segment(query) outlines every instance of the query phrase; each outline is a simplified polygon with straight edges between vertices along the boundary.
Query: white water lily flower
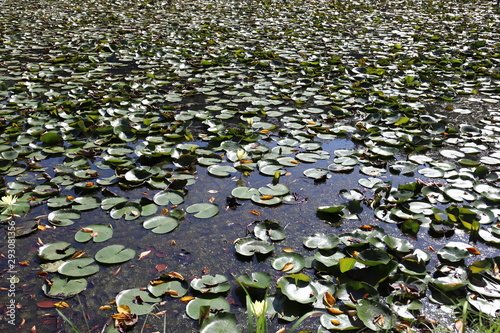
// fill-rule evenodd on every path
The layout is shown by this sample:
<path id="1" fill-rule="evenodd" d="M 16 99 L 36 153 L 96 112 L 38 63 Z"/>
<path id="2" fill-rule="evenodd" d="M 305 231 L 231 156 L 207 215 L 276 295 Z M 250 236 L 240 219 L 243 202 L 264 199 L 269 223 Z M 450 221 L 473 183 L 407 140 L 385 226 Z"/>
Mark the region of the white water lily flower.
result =
<path id="1" fill-rule="evenodd" d="M 236 153 L 236 157 L 240 160 L 245 159 L 245 158 L 249 156 L 248 155 L 246 151 L 242 149 L 238 149 Z"/>
<path id="2" fill-rule="evenodd" d="M 1 200 L 0 204 L 3 206 L 8 207 L 13 206 L 17 201 L 17 197 L 9 194 L 6 194 L 8 195 L 2 197 Z"/>
<path id="3" fill-rule="evenodd" d="M 251 304 L 250 309 L 252 313 L 253 314 L 257 317 L 261 317 L 265 315 L 267 311 L 267 304 L 266 300 L 261 300 L 263 301 L 256 301 L 252 303 Z"/>

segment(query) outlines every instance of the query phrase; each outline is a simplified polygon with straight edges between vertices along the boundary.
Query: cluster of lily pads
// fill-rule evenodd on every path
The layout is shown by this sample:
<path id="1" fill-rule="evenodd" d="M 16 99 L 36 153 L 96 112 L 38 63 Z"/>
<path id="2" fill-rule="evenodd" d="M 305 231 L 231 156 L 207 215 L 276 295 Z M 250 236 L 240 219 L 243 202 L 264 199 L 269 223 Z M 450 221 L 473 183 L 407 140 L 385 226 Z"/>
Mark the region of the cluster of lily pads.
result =
<path id="1" fill-rule="evenodd" d="M 271 264 L 273 268 L 281 273 L 274 285 L 272 275 L 267 272 L 255 272 L 237 277 L 236 281 L 265 302 L 266 316 L 270 318 L 276 317 L 285 322 L 292 322 L 314 309 L 320 314 L 321 332 L 368 328 L 375 331 L 394 329 L 402 331 L 414 327 L 432 328 L 436 323 L 422 311 L 424 299 L 429 292 L 431 301 L 456 306 L 458 297 L 467 297 L 467 301 L 482 312 L 495 317 L 498 306 L 500 281 L 498 274 L 499 258 L 479 260 L 467 266 L 463 266 L 463 260 L 480 253 L 474 247 L 462 242 L 449 242 L 437 252 L 440 263 L 431 275 L 428 267 L 432 254 L 414 247 L 410 241 L 388 235 L 382 228 L 365 225 L 354 231 L 338 235 L 318 233 L 304 238 L 303 245 L 313 255 L 306 257 L 289 249 L 273 257 Z M 118 308 L 126 306 L 130 313 L 137 315 L 150 313 L 155 304 L 162 302 L 166 295 L 187 303 L 185 312 L 189 318 L 201 321 L 201 332 L 236 332 L 241 331 L 232 312 L 230 304 L 225 298 L 232 288 L 229 278 L 219 274 L 196 277 L 189 282 L 178 272 L 168 272 L 151 281 L 146 288 L 128 289 L 120 292 L 115 299 Z M 276 221 L 258 221 L 253 231 L 254 236 L 235 240 L 235 251 L 243 256 L 268 256 L 275 250 L 273 243 L 285 239 L 285 232 Z M 126 328 L 128 319 L 120 321 Z M 40 254 L 49 252 L 46 246 Z"/>
<path id="2" fill-rule="evenodd" d="M 315 186 L 327 186 L 334 177 L 353 178 L 360 187 L 331 191 L 326 204 L 317 207 L 311 221 L 342 221 L 351 231 L 339 234 L 316 234 L 305 239 L 303 253 L 286 252 L 275 255 L 269 265 L 281 273 L 258 272 L 237 278 L 250 289 L 269 289 L 268 314 L 288 322 L 313 309 L 326 309 L 320 320 L 322 331 L 367 327 L 376 331 L 400 325 L 429 323 L 420 307 L 427 290 L 432 290 L 431 302 L 455 306 L 467 302 L 477 310 L 495 317 L 498 308 L 498 258 L 479 253 L 495 250 L 500 242 L 499 127 L 500 113 L 495 109 L 500 101 L 499 46 L 495 30 L 498 9 L 485 2 L 395 1 L 234 1 L 230 0 L 115 2 L 84 0 L 77 5 L 67 1 L 39 1 L 36 5 L 9 1 L 0 22 L 4 35 L 0 49 L 0 182 L 3 188 L 0 217 L 4 221 L 16 220 L 16 237 L 53 234 L 66 239 L 43 244 L 38 251 L 42 271 L 50 275 L 42 287 L 45 296 L 66 299 L 86 290 L 86 277 L 96 274 L 102 266 L 133 260 L 136 250 L 117 244 L 104 246 L 96 251 L 85 251 L 88 244 L 110 241 L 120 221 L 140 221 L 140 227 L 159 235 L 174 232 L 184 220 L 223 218 L 223 208 L 239 209 L 240 204 L 269 211 L 284 204 L 307 204 L 292 181 L 305 178 L 301 191 L 313 197 Z M 115 301 L 123 312 L 115 318 L 121 330 L 136 321 L 130 316 L 145 314 L 166 294 L 178 299 L 190 292 L 195 298 L 187 304 L 187 315 L 196 320 L 209 307 L 202 329 L 209 331 L 220 323 L 234 329 L 236 322 L 224 297 L 232 289 L 228 278 L 220 274 L 187 281 L 180 273 L 169 272 L 150 282 L 146 290 L 132 289 L 120 292 Z M 234 252 L 244 257 L 271 255 L 286 234 L 278 222 L 268 220 L 255 224 L 251 235 L 236 240 Z M 441 263 L 436 269 L 428 267 L 431 254 L 387 233 L 374 224 L 394 226 L 412 237 L 421 237 L 421 230 L 429 230 L 430 237 L 455 237 L 436 252 Z M 192 202 L 198 181 L 213 178 L 230 184 L 226 208 L 219 197 Z M 99 209 L 107 213 L 108 221 L 83 222 Z M 484 258 L 473 263 L 465 262 L 474 254 Z M 75 231 L 74 241 L 69 242 L 67 230 Z M 276 288 L 269 280 L 280 273 Z M 464 244 L 464 233 L 469 234 L 472 244 Z M 452 290 L 454 303 L 445 297 Z"/>

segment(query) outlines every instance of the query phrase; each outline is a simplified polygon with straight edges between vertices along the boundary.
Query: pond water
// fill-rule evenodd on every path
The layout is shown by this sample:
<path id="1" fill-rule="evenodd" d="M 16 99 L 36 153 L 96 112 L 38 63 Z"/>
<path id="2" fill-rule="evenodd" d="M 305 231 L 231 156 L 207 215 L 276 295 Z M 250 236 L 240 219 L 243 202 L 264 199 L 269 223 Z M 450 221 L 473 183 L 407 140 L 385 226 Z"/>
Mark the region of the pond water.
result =
<path id="1" fill-rule="evenodd" d="M 464 305 L 493 317 L 500 310 L 498 293 L 486 290 L 500 286 L 498 275 L 500 147 L 498 36 L 492 28 L 498 23 L 498 8 L 484 2 L 384 1 L 339 3 L 334 1 L 273 1 L 105 2 L 85 0 L 77 5 L 67 1 L 3 2 L 1 25 L 5 32 L 0 51 L 0 137 L 1 213 L 7 241 L 0 244 L 2 330 L 46 332 L 71 331 L 56 307 L 81 331 L 114 332 L 115 297 L 126 289 L 144 288 L 165 272 L 179 272 L 189 284 L 201 276 L 220 274 L 228 278 L 231 289 L 222 293 L 241 330 L 246 331 L 245 295 L 233 277 L 260 271 L 271 274 L 270 294 L 276 295 L 269 331 L 291 326 L 294 319 L 315 308 L 324 312 L 305 320 L 299 328 L 322 332 L 335 331 L 353 323 L 376 330 L 408 325 L 422 330 L 435 324 L 444 330 L 456 320 L 452 313 Z M 130 259 L 114 264 L 98 261 L 99 272 L 84 277 L 88 286 L 75 297 L 52 297 L 47 291 L 56 279 L 78 280 L 74 272 L 48 266 L 58 254 L 74 247 L 82 258 L 95 258 L 97 252 L 114 243 L 135 251 Z M 167 322 L 166 332 L 196 332 L 201 327 L 178 298 L 163 295 L 148 316 L 141 315 L 132 332 L 161 332 Z M 299 301 L 283 287 L 291 269 L 273 269 L 275 259 L 292 251 L 302 259 L 288 262 L 292 270 L 304 262 L 301 279 L 311 279 L 318 302 Z M 237 246 L 248 237 L 258 237 L 258 227 L 275 220 L 287 238 L 271 241 L 271 229 L 261 241 L 274 247 L 272 253 L 247 256 Z M 97 224 L 112 225 L 112 238 L 103 242 L 74 240 L 78 231 L 98 236 L 87 227 Z M 326 289 L 340 301 L 334 307 L 354 309 L 369 315 L 328 317 Z M 319 249 L 304 243 L 307 236 L 334 234 L 336 245 Z M 376 287 L 357 299 L 343 288 L 353 280 Z M 143 227 L 154 218 L 177 225 L 164 233 L 155 233 Z M 207 283 L 203 292 L 197 292 L 192 284 L 186 295 L 204 300 L 216 284 Z M 43 245 L 68 241 L 68 246 L 44 258 Z M 14 300 L 17 305 L 13 320 L 8 305 Z M 458 304 L 452 304 L 441 295 L 451 295 Z M 195 206 L 205 204 L 197 218 Z M 372 302 L 386 304 L 376 311 Z M 139 295 L 132 303 L 142 305 Z M 491 283 L 484 289 L 483 278 Z"/>

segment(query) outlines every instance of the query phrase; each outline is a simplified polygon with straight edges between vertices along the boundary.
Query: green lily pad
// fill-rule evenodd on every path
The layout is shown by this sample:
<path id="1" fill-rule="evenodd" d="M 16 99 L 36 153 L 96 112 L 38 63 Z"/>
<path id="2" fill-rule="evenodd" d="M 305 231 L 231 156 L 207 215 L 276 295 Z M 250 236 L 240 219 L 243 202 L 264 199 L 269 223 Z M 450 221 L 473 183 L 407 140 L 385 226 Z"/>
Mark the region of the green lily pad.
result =
<path id="1" fill-rule="evenodd" d="M 413 173 L 418 167 L 418 165 L 414 163 L 407 161 L 397 161 L 397 162 L 393 164 L 390 166 L 390 170 L 398 172 L 401 174 L 405 175 L 409 175 Z"/>
<path id="2" fill-rule="evenodd" d="M 424 202 L 418 201 L 412 201 L 410 202 L 406 202 L 404 203 L 404 207 L 408 209 L 411 212 L 417 214 L 418 214 L 430 215 L 434 213 L 432 212 L 431 208 L 435 207 L 432 204 Z"/>
<path id="3" fill-rule="evenodd" d="M 109 210 L 121 204 L 128 202 L 128 198 L 124 197 L 109 197 L 111 198 L 106 198 L 101 201 L 101 208 L 104 210 Z"/>
<path id="4" fill-rule="evenodd" d="M 325 305 L 325 297 L 327 293 L 332 296 L 336 294 L 337 286 L 336 282 L 331 281 L 327 280 L 312 280 L 311 282 L 312 286 L 316 289 L 317 293 L 317 300 L 313 304 L 313 308 L 324 309 L 331 306 L 327 303 Z"/>
<path id="5" fill-rule="evenodd" d="M 231 194 L 238 199 L 250 199 L 255 195 L 259 195 L 260 192 L 256 189 L 255 188 L 241 187 L 237 187 L 232 190 Z"/>
<path id="6" fill-rule="evenodd" d="M 48 260 L 58 260 L 66 258 L 76 253 L 76 250 L 73 246 L 72 248 L 71 243 L 60 241 L 46 244 L 41 246 L 38 250 L 38 255 L 41 259 Z"/>
<path id="7" fill-rule="evenodd" d="M 327 250 L 335 248 L 339 245 L 340 241 L 338 237 L 334 234 L 327 234 L 319 233 L 305 238 L 303 241 L 304 246 L 311 249 L 323 249 Z"/>
<path id="8" fill-rule="evenodd" d="M 192 214 L 194 214 L 194 217 L 201 218 L 210 218 L 218 214 L 219 212 L 219 208 L 217 205 L 210 203 L 198 203 L 190 206 L 186 208 L 186 212 Z"/>
<path id="9" fill-rule="evenodd" d="M 187 304 L 186 308 L 186 312 L 187 316 L 194 320 L 198 320 L 200 316 L 200 308 L 206 306 L 210 307 L 210 311 L 216 311 L 229 312 L 230 306 L 228 302 L 221 296 L 213 298 L 196 298 L 192 300 Z"/>
<path id="10" fill-rule="evenodd" d="M 365 165 L 359 167 L 360 172 L 368 176 L 375 177 L 379 176 L 387 172 L 385 169 L 371 166 L 363 166 Z"/>
<path id="11" fill-rule="evenodd" d="M 267 220 L 256 225 L 254 229 L 254 233 L 256 237 L 264 241 L 272 240 L 273 241 L 280 241 L 286 238 L 284 228 L 282 228 L 277 221 Z"/>
<path id="12" fill-rule="evenodd" d="M 365 299 L 366 295 L 370 295 L 368 297 L 372 299 L 378 299 L 379 295 L 378 291 L 371 285 L 367 283 L 359 281 L 351 281 L 340 285 L 337 294 L 337 299 L 341 300 L 346 306 L 350 307 L 355 308 L 359 301 Z"/>
<path id="13" fill-rule="evenodd" d="M 485 275 L 476 274 L 472 276 L 468 282 L 468 288 L 474 292 L 479 294 L 485 297 L 492 298 L 500 298 L 500 281 L 492 279 Z"/>
<path id="14" fill-rule="evenodd" d="M 138 315 L 142 315 L 150 313 L 153 309 L 153 305 L 161 301 L 161 298 L 157 298 L 151 295 L 148 291 L 144 291 L 137 288 L 138 289 L 129 289 L 119 292 L 115 299 L 117 306 L 122 306 L 127 305 L 130 309 L 131 313 Z"/>
<path id="15" fill-rule="evenodd" d="M 285 156 L 283 157 L 279 157 L 277 160 L 278 163 L 283 166 L 288 167 L 294 167 L 300 164 L 300 162 L 296 160 L 292 157 Z"/>
<path id="16" fill-rule="evenodd" d="M 116 245 L 110 245 L 101 249 L 97 252 L 95 256 L 95 260 L 101 263 L 110 264 L 115 264 L 124 262 L 129 260 L 134 257 L 136 252 L 134 250 L 126 248 L 124 245 L 114 244 Z"/>
<path id="17" fill-rule="evenodd" d="M 83 277 L 95 274 L 99 271 L 99 266 L 92 263 L 96 261 L 92 258 L 79 258 L 75 259 L 72 259 L 65 262 L 58 268 L 58 272 L 63 275 L 71 277 Z"/>
<path id="18" fill-rule="evenodd" d="M 354 200 L 358 201 L 363 200 L 365 196 L 361 191 L 357 190 L 350 190 L 342 189 L 344 190 L 340 190 L 339 193 L 342 197 L 348 200 Z"/>
<path id="19" fill-rule="evenodd" d="M 154 285 L 150 284 L 148 286 L 148 290 L 152 295 L 156 297 L 160 297 L 166 294 L 174 298 L 178 298 L 183 297 L 187 293 L 189 286 L 187 281 L 183 280 L 167 278 L 165 282 L 159 283 L 155 283 Z M 160 277 L 160 280 L 163 280 L 163 277 Z"/>
<path id="20" fill-rule="evenodd" d="M 136 183 L 145 181 L 150 178 L 153 174 L 148 170 L 144 168 L 138 167 L 137 167 L 125 173 L 124 177 L 127 181 Z"/>
<path id="21" fill-rule="evenodd" d="M 459 188 L 454 188 L 448 187 L 450 188 L 446 188 L 442 191 L 449 197 L 455 201 L 460 202 L 464 201 L 464 200 L 472 202 L 476 199 L 476 195 L 466 190 Z"/>
<path id="22" fill-rule="evenodd" d="M 440 168 L 421 168 L 423 169 L 419 169 L 418 172 L 419 173 L 424 176 L 430 178 L 440 178 L 444 177 L 446 171 Z"/>
<path id="23" fill-rule="evenodd" d="M 237 325 L 236 318 L 234 314 L 227 312 L 217 312 L 214 316 L 210 316 L 204 320 L 199 333 L 210 333 L 214 332 L 223 333 L 237 333 L 242 332 Z"/>
<path id="24" fill-rule="evenodd" d="M 240 283 L 248 287 L 263 289 L 269 287 L 272 281 L 273 281 L 271 276 L 269 273 L 265 272 L 253 272 L 249 274 L 251 275 L 246 274 L 240 275 L 237 279 Z"/>
<path id="25" fill-rule="evenodd" d="M 362 299 L 357 303 L 356 308 L 358 317 L 365 325 L 367 327 L 375 331 L 379 331 L 383 330 L 386 331 L 395 326 L 396 320 L 390 308 L 386 305 L 382 303 L 373 300 L 367 299 Z"/>
<path id="26" fill-rule="evenodd" d="M 311 178 L 317 180 L 324 178 L 326 179 L 329 174 L 329 171 L 327 170 L 322 169 L 318 168 L 309 168 L 311 169 L 307 169 L 303 172 L 306 177 Z"/>
<path id="27" fill-rule="evenodd" d="M 113 229 L 112 225 L 108 224 L 109 225 L 101 224 L 95 224 L 84 227 L 75 234 L 75 240 L 82 243 L 90 241 L 91 239 L 95 242 L 103 242 L 111 238 L 113 234 Z"/>
<path id="28" fill-rule="evenodd" d="M 254 203 L 267 206 L 271 206 L 280 204 L 282 202 L 282 198 L 280 197 L 275 196 L 271 195 L 262 195 L 258 194 L 252 196 L 251 199 Z"/>
<path id="29" fill-rule="evenodd" d="M 46 132 L 40 136 L 40 141 L 41 141 L 46 144 L 53 145 L 57 144 L 63 141 L 63 139 L 60 133 L 54 132 Z"/>
<path id="30" fill-rule="evenodd" d="M 358 183 L 364 187 L 369 188 L 371 188 L 370 189 L 382 184 L 383 182 L 384 181 L 378 178 L 363 178 L 358 180 Z"/>
<path id="31" fill-rule="evenodd" d="M 202 277 L 193 279 L 191 282 L 191 287 L 196 290 L 202 292 L 203 294 L 210 293 L 214 294 L 221 293 L 229 291 L 230 287 L 228 280 L 225 276 L 219 274 L 213 275 L 215 276 L 209 275 L 203 275 Z"/>
<path id="32" fill-rule="evenodd" d="M 50 286 L 47 282 L 41 287 L 45 295 L 52 298 L 67 299 L 72 297 L 84 291 L 87 287 L 87 280 L 83 278 L 69 279 L 65 277 L 56 276 L 50 280 Z"/>
<path id="33" fill-rule="evenodd" d="M 262 187 L 258 189 L 259 193 L 263 196 L 282 196 L 288 194 L 290 190 L 288 186 L 281 184 L 272 185 L 274 184 L 269 184 L 265 187 Z"/>
<path id="34" fill-rule="evenodd" d="M 265 241 L 260 240 L 252 237 L 247 237 L 245 238 L 241 238 L 236 241 L 235 246 L 236 252 L 244 256 L 251 256 L 256 253 L 261 254 L 268 254 L 274 250 L 274 245 Z"/>
<path id="35" fill-rule="evenodd" d="M 447 265 L 443 265 L 436 271 L 435 276 L 430 282 L 434 286 L 446 292 L 458 289 L 468 284 L 468 273 L 466 269 L 462 267 L 452 267 Z"/>
<path id="36" fill-rule="evenodd" d="M 136 202 L 128 202 L 124 204 L 121 204 L 112 208 L 110 212 L 110 216 L 114 219 L 119 219 L 123 218 L 126 220 L 132 220 L 136 219 L 141 215 L 141 211 L 142 209 L 140 204 Z"/>
<path id="37" fill-rule="evenodd" d="M 68 226 L 74 224 L 73 220 L 82 218 L 80 212 L 74 209 L 59 209 L 61 210 L 54 211 L 50 213 L 49 212 L 48 218 L 49 222 L 54 225 L 59 226 Z"/>
<path id="38" fill-rule="evenodd" d="M 153 198 L 153 200 L 157 205 L 161 206 L 174 205 L 178 205 L 184 202 L 184 198 L 182 193 L 178 191 L 168 190 L 164 190 L 155 194 Z"/>
<path id="39" fill-rule="evenodd" d="M 320 318 L 320 322 L 323 327 L 329 331 L 326 332 L 337 331 L 347 331 L 364 328 L 363 322 L 355 317 L 350 316 L 346 314 L 333 315 L 325 313 Z"/>
<path id="40" fill-rule="evenodd" d="M 413 244 L 407 240 L 403 239 L 396 238 L 389 235 L 385 235 L 387 236 L 384 236 L 383 241 L 389 248 L 395 251 L 402 253 L 407 253 L 412 251 L 413 249 Z"/>
<path id="41" fill-rule="evenodd" d="M 337 266 L 342 270 L 340 259 L 344 259 L 346 256 L 345 254 L 339 251 L 333 250 L 321 250 L 317 252 L 316 252 L 314 256 L 314 259 L 326 267 L 330 267 Z M 353 267 L 356 261 L 353 257 L 349 259 L 354 259 L 353 263 Z M 350 268 L 346 270 L 350 270 L 352 267 L 350 267 Z"/>
<path id="42" fill-rule="evenodd" d="M 496 317 L 498 312 L 498 309 L 500 309 L 500 298 L 494 299 L 489 299 L 480 297 L 476 297 L 472 294 L 467 297 L 468 302 L 475 308 L 482 313 L 488 315 L 492 317 Z"/>
<path id="43" fill-rule="evenodd" d="M 324 151 L 315 151 L 313 152 L 303 152 L 299 153 L 294 157 L 298 160 L 302 162 L 310 163 L 314 163 L 320 160 L 328 159 L 330 155 L 328 152 Z"/>
<path id="44" fill-rule="evenodd" d="M 274 269 L 288 273 L 292 274 L 293 273 L 297 273 L 301 271 L 305 266 L 305 258 L 301 255 L 297 253 L 284 253 L 280 254 L 274 258 L 271 264 Z"/>
<path id="45" fill-rule="evenodd" d="M 221 177 L 227 177 L 231 175 L 231 173 L 237 172 L 236 168 L 232 167 L 232 166 L 216 164 L 217 165 L 210 165 L 207 169 L 208 173 L 214 176 Z"/>
<path id="46" fill-rule="evenodd" d="M 179 225 L 179 221 L 175 218 L 170 216 L 159 215 L 161 216 L 156 216 L 146 219 L 143 223 L 143 227 L 147 229 L 152 229 L 152 232 L 158 234 L 163 234 L 168 233 L 172 231 Z"/>
<path id="47" fill-rule="evenodd" d="M 356 255 L 357 262 L 361 263 L 367 266 L 372 266 L 385 265 L 387 264 L 392 260 L 386 252 L 379 249 L 373 248 L 369 248 L 359 252 L 357 256 Z"/>
<path id="48" fill-rule="evenodd" d="M 100 199 L 93 197 L 83 196 L 85 197 L 78 197 L 73 200 L 74 204 L 73 204 L 72 208 L 79 211 L 86 211 L 95 209 L 101 206 L 101 204 Z"/>
<path id="49" fill-rule="evenodd" d="M 263 174 L 269 176 L 273 176 L 278 172 L 282 175 L 286 173 L 286 171 L 282 168 L 283 166 L 279 164 L 274 164 L 266 163 L 268 164 L 259 165 L 259 171 Z"/>
<path id="50" fill-rule="evenodd" d="M 345 207 L 344 205 L 340 205 L 338 206 L 321 206 L 317 208 L 317 210 L 319 213 L 330 214 L 338 214 L 338 215 L 342 214 Z"/>
<path id="51" fill-rule="evenodd" d="M 48 199 L 47 202 L 47 206 L 53 208 L 60 208 L 67 207 L 72 205 L 73 201 L 68 199 L 68 196 L 56 196 L 58 197 L 53 197 Z"/>
<path id="52" fill-rule="evenodd" d="M 448 261 L 455 262 L 462 260 L 471 256 L 471 253 L 467 249 L 471 247 L 469 244 L 458 242 L 449 242 L 442 248 L 437 252 L 440 258 Z"/>
<path id="53" fill-rule="evenodd" d="M 296 279 L 292 276 L 284 276 L 279 279 L 277 283 L 279 289 L 289 300 L 297 302 L 303 304 L 307 304 L 312 303 L 316 301 L 317 293 L 316 289 L 311 285 L 309 281 L 305 281 L 298 279 Z"/>
<path id="54" fill-rule="evenodd" d="M 203 166 L 207 166 L 219 164 L 222 160 L 219 156 L 215 155 L 216 156 L 206 157 L 202 157 L 198 158 L 198 163 Z"/>

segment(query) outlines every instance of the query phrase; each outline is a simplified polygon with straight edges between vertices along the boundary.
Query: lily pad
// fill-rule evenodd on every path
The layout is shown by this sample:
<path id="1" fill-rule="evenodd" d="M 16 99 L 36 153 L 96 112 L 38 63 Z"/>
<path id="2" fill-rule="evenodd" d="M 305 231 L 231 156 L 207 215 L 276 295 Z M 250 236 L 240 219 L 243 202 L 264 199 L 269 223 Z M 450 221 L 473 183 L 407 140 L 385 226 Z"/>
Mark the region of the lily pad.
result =
<path id="1" fill-rule="evenodd" d="M 369 188 L 371 188 L 370 189 L 382 184 L 383 182 L 384 181 L 378 178 L 363 178 L 358 180 L 358 183 L 364 187 Z"/>
<path id="2" fill-rule="evenodd" d="M 48 260 L 58 260 L 66 258 L 72 255 L 76 252 L 75 248 L 71 246 L 71 243 L 62 241 L 58 241 L 60 242 L 56 242 L 43 245 L 38 249 L 38 255 L 41 259 Z"/>
<path id="3" fill-rule="evenodd" d="M 136 252 L 134 250 L 126 248 L 124 245 L 114 244 L 116 245 L 110 245 L 101 249 L 97 252 L 95 256 L 95 260 L 101 263 L 108 264 L 115 264 L 124 262 L 129 260 L 134 257 Z"/>
<path id="4" fill-rule="evenodd" d="M 99 224 L 94 224 L 85 227 L 79 230 L 75 235 L 75 240 L 82 243 L 87 242 L 92 239 L 95 242 L 103 242 L 111 238 L 113 234 L 113 229 L 111 225 Z"/>
<path id="5" fill-rule="evenodd" d="M 191 282 L 191 287 L 195 290 L 202 292 L 204 294 L 209 293 L 214 294 L 221 293 L 229 291 L 230 287 L 228 280 L 225 276 L 219 274 L 213 275 L 215 276 L 209 275 L 204 275 L 199 278 L 194 278 Z"/>
<path id="6" fill-rule="evenodd" d="M 210 307 L 210 311 L 214 312 L 216 311 L 229 312 L 230 306 L 228 302 L 221 296 L 217 297 L 211 298 L 196 298 L 192 300 L 187 304 L 186 309 L 186 315 L 192 319 L 198 320 L 200 316 L 200 308 L 207 306 Z"/>
<path id="7" fill-rule="evenodd" d="M 127 181 L 132 182 L 141 182 L 145 181 L 150 178 L 153 174 L 148 170 L 144 168 L 138 167 L 126 172 L 124 177 Z"/>
<path id="8" fill-rule="evenodd" d="M 262 187 L 258 189 L 259 193 L 263 196 L 282 196 L 288 194 L 290 190 L 288 186 L 282 184 L 278 184 L 274 185 L 270 184 L 265 187 Z"/>
<path id="9" fill-rule="evenodd" d="M 208 173 L 214 176 L 221 177 L 227 177 L 231 175 L 231 173 L 237 172 L 236 168 L 232 167 L 232 166 L 216 164 L 217 165 L 210 165 L 207 169 Z"/>
<path id="10" fill-rule="evenodd" d="M 345 207 L 344 205 L 340 205 L 338 206 L 321 206 L 317 208 L 317 210 L 319 213 L 330 214 L 335 214 L 339 215 L 342 214 Z"/>
<path id="11" fill-rule="evenodd" d="M 233 196 L 239 199 L 251 199 L 253 195 L 258 195 L 261 193 L 257 190 L 259 189 L 244 187 L 236 187 L 238 188 L 234 188 L 231 193 L 232 195 Z"/>
<path id="12" fill-rule="evenodd" d="M 161 206 L 174 205 L 178 205 L 184 202 L 184 198 L 182 193 L 178 191 L 167 190 L 163 190 L 155 194 L 153 198 L 153 200 L 157 205 Z"/>
<path id="13" fill-rule="evenodd" d="M 140 204 L 136 202 L 127 202 L 127 203 L 116 206 L 112 208 L 110 212 L 110 216 L 114 219 L 119 219 L 123 218 L 126 220 L 132 220 L 136 219 L 141 216 L 141 211 L 142 209 Z"/>
<path id="14" fill-rule="evenodd" d="M 268 254 L 274 250 L 274 245 L 268 242 L 264 241 L 251 237 L 241 238 L 235 242 L 235 246 L 236 252 L 242 255 L 247 256 L 251 256 L 256 253 L 261 254 Z"/>
<path id="15" fill-rule="evenodd" d="M 83 277 L 95 274 L 99 271 L 99 266 L 94 264 L 95 260 L 92 258 L 79 258 L 75 259 L 72 259 L 65 262 L 58 268 L 58 272 L 63 275 L 71 277 Z"/>
<path id="16" fill-rule="evenodd" d="M 257 224 L 254 229 L 254 233 L 256 237 L 264 241 L 272 240 L 273 241 L 280 241 L 286 238 L 284 229 L 281 227 L 277 221 L 267 220 Z"/>
<path id="17" fill-rule="evenodd" d="M 160 279 L 154 281 L 154 284 L 148 284 L 148 290 L 152 295 L 156 297 L 160 297 L 166 294 L 174 298 L 178 298 L 183 297 L 187 293 L 189 286 L 185 280 L 173 279 L 169 278 L 164 280 L 161 276 Z"/>
<path id="18" fill-rule="evenodd" d="M 101 208 L 104 210 L 109 210 L 118 205 L 126 203 L 128 200 L 128 198 L 124 197 L 109 197 L 111 198 L 106 198 L 102 200 L 101 204 Z"/>
<path id="19" fill-rule="evenodd" d="M 63 299 L 67 299 L 72 297 L 78 294 L 83 291 L 87 288 L 87 280 L 83 278 L 71 279 L 64 277 L 57 276 L 49 280 L 51 284 L 46 283 L 41 287 L 45 295 L 49 297 Z"/>
<path id="20" fill-rule="evenodd" d="M 73 200 L 73 204 L 72 208 L 77 210 L 80 211 L 87 211 L 95 209 L 101 206 L 101 204 L 100 199 L 93 197 L 83 196 L 85 197 L 78 197 Z"/>
<path id="21" fill-rule="evenodd" d="M 307 169 L 304 171 L 304 175 L 307 177 L 317 180 L 325 178 L 325 179 L 328 178 L 329 172 L 330 171 L 318 168 L 309 168 L 311 169 Z"/>
<path id="22" fill-rule="evenodd" d="M 343 302 L 346 306 L 350 307 L 355 308 L 358 303 L 369 295 L 368 297 L 372 299 L 378 299 L 379 294 L 377 290 L 371 285 L 367 283 L 359 281 L 350 281 L 346 283 L 341 285 L 340 284 L 337 294 L 337 298 Z"/>
<path id="23" fill-rule="evenodd" d="M 305 281 L 300 279 L 296 279 L 292 276 L 284 276 L 279 279 L 277 283 L 280 290 L 289 300 L 297 302 L 303 304 L 307 304 L 312 303 L 316 301 L 317 293 L 316 289 L 311 285 L 309 281 Z"/>
<path id="24" fill-rule="evenodd" d="M 163 234 L 168 233 L 172 231 L 179 225 L 179 221 L 175 218 L 170 216 L 159 215 L 161 216 L 155 216 L 149 218 L 143 222 L 143 227 L 147 229 L 152 229 L 152 232 L 158 234 Z"/>
<path id="25" fill-rule="evenodd" d="M 363 328 L 364 326 L 363 322 L 355 317 L 350 316 L 346 314 L 331 315 L 326 313 L 320 317 L 320 322 L 323 327 L 329 331 L 326 332 L 337 331 L 347 331 L 359 329 Z"/>
<path id="26" fill-rule="evenodd" d="M 161 301 L 161 298 L 157 298 L 151 295 L 148 291 L 144 291 L 137 288 L 138 289 L 129 289 L 119 292 L 115 299 L 117 306 L 128 306 L 132 314 L 141 315 L 150 313 L 153 309 L 153 305 Z"/>
<path id="27" fill-rule="evenodd" d="M 282 202 L 282 198 L 277 196 L 269 195 L 263 195 L 259 194 L 257 195 L 253 195 L 251 199 L 254 203 L 267 206 L 271 206 L 280 204 Z"/>
<path id="28" fill-rule="evenodd" d="M 238 333 L 242 331 L 238 328 L 236 318 L 234 314 L 227 312 L 217 312 L 214 316 L 210 316 L 204 320 L 199 333 L 210 333 L 214 332 L 223 333 Z"/>
<path id="29" fill-rule="evenodd" d="M 362 299 L 357 303 L 356 308 L 359 319 L 365 324 L 365 326 L 375 331 L 379 331 L 383 330 L 386 331 L 390 329 L 394 326 L 396 322 L 395 317 L 392 313 L 391 309 L 385 304 L 368 299 Z"/>
<path id="30" fill-rule="evenodd" d="M 251 275 L 246 274 L 240 275 L 237 279 L 240 283 L 248 287 L 258 288 L 263 289 L 269 287 L 272 281 L 273 281 L 271 276 L 269 273 L 265 272 L 253 272 L 249 274 Z"/>
<path id="31" fill-rule="evenodd" d="M 456 262 L 462 260 L 471 256 L 471 253 L 467 249 L 472 247 L 468 244 L 459 242 L 449 242 L 442 248 L 438 252 L 439 258 L 452 262 Z"/>
<path id="32" fill-rule="evenodd" d="M 328 250 L 335 248 L 339 245 L 340 241 L 338 237 L 334 234 L 327 234 L 320 233 L 307 237 L 303 241 L 304 246 L 308 248 L 315 249 L 315 248 Z"/>
<path id="33" fill-rule="evenodd" d="M 49 212 L 48 218 L 49 222 L 54 225 L 59 226 L 68 226 L 74 224 L 73 220 L 82 218 L 80 212 L 74 209 L 59 209 L 61 210 L 54 211 L 50 213 Z"/>
<path id="34" fill-rule="evenodd" d="M 219 208 L 217 205 L 210 203 L 197 203 L 199 204 L 194 204 L 186 208 L 186 212 L 192 214 L 194 214 L 194 217 L 201 218 L 210 218 L 218 214 L 219 212 Z"/>
<path id="35" fill-rule="evenodd" d="M 284 253 L 280 254 L 274 258 L 271 264 L 274 269 L 291 274 L 300 272 L 305 266 L 305 258 L 301 255 L 297 253 Z"/>

